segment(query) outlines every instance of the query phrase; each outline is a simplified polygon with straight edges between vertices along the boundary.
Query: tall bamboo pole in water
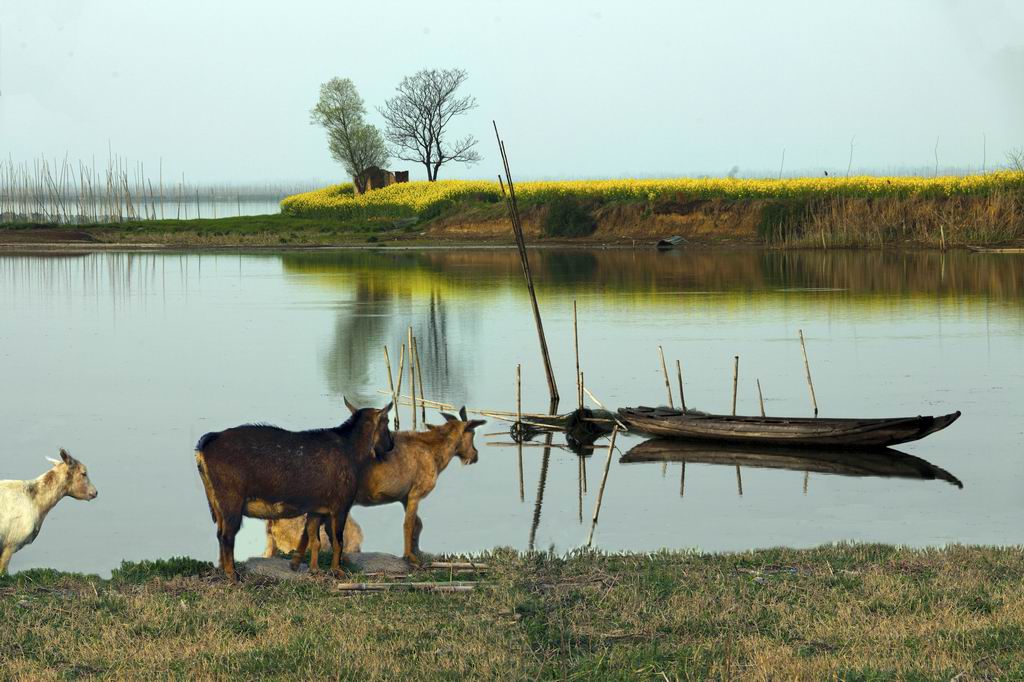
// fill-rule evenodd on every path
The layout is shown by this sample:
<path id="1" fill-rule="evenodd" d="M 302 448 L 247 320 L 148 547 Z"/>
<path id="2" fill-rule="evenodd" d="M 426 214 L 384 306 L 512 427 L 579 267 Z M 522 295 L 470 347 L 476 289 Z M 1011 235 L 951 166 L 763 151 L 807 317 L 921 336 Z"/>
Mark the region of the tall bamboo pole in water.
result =
<path id="1" fill-rule="evenodd" d="M 610 464 L 614 450 L 616 437 L 618 432 L 617 424 L 613 429 L 610 439 L 609 447 L 596 502 L 590 531 L 587 542 L 587 547 L 591 546 L 594 532 L 598 519 L 603 498 L 603 494 L 609 472 Z"/>
<path id="2" fill-rule="evenodd" d="M 387 372 L 389 390 L 391 391 L 392 397 L 395 407 L 395 430 L 398 430 L 398 426 L 399 400 L 395 390 L 393 379 L 392 369 L 387 345 L 384 345 L 383 349 Z"/>
<path id="3" fill-rule="evenodd" d="M 580 366 L 578 336 L 577 313 L 577 304 L 575 298 L 573 301 L 573 324 L 574 346 L 575 360 L 577 383 L 577 388 L 578 410 L 582 411 L 584 405 Z"/>
<path id="4" fill-rule="evenodd" d="M 679 393 L 681 405 L 681 409 L 685 414 L 686 410 L 686 407 L 684 391 L 683 378 L 680 361 L 677 359 L 676 361 L 678 382 L 679 388 Z"/>
<path id="5" fill-rule="evenodd" d="M 805 367 L 806 377 L 810 392 L 814 414 L 814 418 L 818 416 L 818 408 L 810 370 L 803 333 L 802 329 L 798 330 Z"/>
<path id="6" fill-rule="evenodd" d="M 516 429 L 518 449 L 518 462 L 519 490 L 520 500 L 524 501 L 525 497 L 524 484 L 523 459 L 522 432 L 521 381 L 521 365 L 517 363 L 515 372 L 516 388 Z"/>
<path id="7" fill-rule="evenodd" d="M 401 392 L 404 375 L 405 349 L 405 344 L 403 343 L 400 348 L 400 354 L 397 372 L 398 381 L 396 388 L 396 393 L 400 398 L 402 394 Z M 395 406 L 395 429 L 399 430 L 399 420 L 398 415 L 400 411 L 398 403 Z"/>
<path id="8" fill-rule="evenodd" d="M 757 385 L 759 400 L 761 416 L 764 417 L 766 416 L 764 406 L 763 396 L 759 379 L 756 380 Z"/>
<path id="9" fill-rule="evenodd" d="M 513 180 L 511 175 L 505 147 L 496 127 L 496 122 L 492 121 L 508 185 L 508 193 L 506 201 L 529 292 L 550 394 L 552 409 L 556 408 L 559 401 L 559 395 L 554 375 L 533 282 L 532 274 L 526 250 L 521 221 L 518 210 Z M 499 183 L 504 197 L 506 191 L 499 175 Z"/>
<path id="10" fill-rule="evenodd" d="M 739 356 L 734 356 L 733 396 L 732 397 L 732 415 L 736 416 L 738 381 L 738 370 Z M 742 483 L 740 467 L 737 463 L 736 468 L 736 474 L 738 491 L 740 496 L 742 496 Z"/>
<path id="11" fill-rule="evenodd" d="M 426 425 L 425 403 L 424 398 L 424 391 L 422 373 L 422 366 L 420 357 L 418 351 L 418 344 L 415 335 L 413 338 L 413 348 L 415 360 L 420 402 L 421 416 L 421 420 L 424 425 Z"/>
<path id="12" fill-rule="evenodd" d="M 669 378 L 663 352 L 662 346 L 658 345 L 658 350 L 668 397 L 668 406 L 672 409 L 674 409 L 673 397 Z"/>
<path id="13" fill-rule="evenodd" d="M 732 416 L 736 416 L 738 380 L 738 370 L 739 356 L 734 356 L 734 363 L 733 389 L 732 400 Z"/>
<path id="14" fill-rule="evenodd" d="M 409 326 L 407 332 L 407 343 L 409 350 L 409 369 L 411 393 L 411 405 L 412 423 L 413 431 L 417 430 L 416 397 L 415 362 L 414 357 L 412 327 Z"/>

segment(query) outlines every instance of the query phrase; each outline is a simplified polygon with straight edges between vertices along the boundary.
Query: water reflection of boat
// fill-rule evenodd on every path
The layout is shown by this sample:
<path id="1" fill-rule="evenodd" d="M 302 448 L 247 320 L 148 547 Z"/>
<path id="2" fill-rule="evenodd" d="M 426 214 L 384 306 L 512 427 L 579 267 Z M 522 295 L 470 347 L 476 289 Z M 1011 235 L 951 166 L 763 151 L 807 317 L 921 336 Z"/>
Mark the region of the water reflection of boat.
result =
<path id="1" fill-rule="evenodd" d="M 621 463 L 660 462 L 675 462 L 780 469 L 847 476 L 870 476 L 927 480 L 943 480 L 962 489 L 963 483 L 949 472 L 918 457 L 887 448 L 867 450 L 801 448 L 689 442 L 659 438 L 645 441 L 634 447 L 619 458 Z"/>
<path id="2" fill-rule="evenodd" d="M 854 448 L 883 447 L 917 440 L 947 427 L 960 417 L 960 411 L 938 417 L 923 416 L 889 419 L 844 419 L 732 416 L 687 412 L 666 408 L 637 407 L 619 409 L 619 417 L 633 430 L 660 437 L 726 442 L 806 446 L 850 447 Z"/>

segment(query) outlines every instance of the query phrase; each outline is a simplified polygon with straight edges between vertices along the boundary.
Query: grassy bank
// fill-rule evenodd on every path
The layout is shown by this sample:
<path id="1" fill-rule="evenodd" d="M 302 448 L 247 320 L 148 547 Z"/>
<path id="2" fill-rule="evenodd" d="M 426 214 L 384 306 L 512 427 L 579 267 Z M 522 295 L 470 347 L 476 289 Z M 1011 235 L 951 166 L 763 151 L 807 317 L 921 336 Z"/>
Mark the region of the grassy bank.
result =
<path id="1" fill-rule="evenodd" d="M 399 239 L 409 242 L 420 236 L 408 223 L 385 218 L 347 219 L 272 214 L 266 215 L 202 219 L 135 220 L 122 222 L 73 225 L 45 225 L 29 223 L 0 225 L 0 244 L 64 243 L 83 242 L 138 244 L 159 244 L 173 246 L 275 246 L 364 245 Z"/>
<path id="2" fill-rule="evenodd" d="M 1024 238 L 1024 173 L 997 172 L 981 175 L 931 178 L 901 177 L 802 178 L 775 180 L 713 178 L 694 179 L 528 182 L 517 184 L 517 197 L 526 217 L 527 226 L 537 237 L 617 239 L 656 236 L 675 232 L 700 241 L 722 237 L 781 246 L 875 246 L 904 241 L 929 246 L 1006 242 Z M 355 196 L 349 183 L 288 197 L 280 203 L 286 215 L 364 220 L 376 219 L 417 220 L 448 232 L 486 233 L 489 224 L 504 218 L 501 187 L 494 181 L 441 181 L 400 184 Z"/>
<path id="3" fill-rule="evenodd" d="M 963 177 L 917 178 L 901 177 L 803 178 L 779 180 L 700 179 L 529 182 L 516 185 L 525 230 L 531 243 L 559 243 L 645 245 L 667 235 L 682 235 L 691 244 L 818 248 L 913 246 L 933 247 L 1024 243 L 1024 173 L 997 172 Z M 0 224 L 0 244 L 88 241 L 185 246 L 254 246 L 511 244 L 512 237 L 499 183 L 482 181 L 407 182 L 357 196 L 347 183 L 285 198 L 280 215 L 183 220 L 142 220 L 84 225 Z"/>
<path id="4" fill-rule="evenodd" d="M 0 580 L 0 677 L 50 679 L 96 675 L 174 678 L 328 676 L 341 679 L 454 678 L 766 679 L 925 680 L 1019 678 L 1024 672 L 1024 554 L 1020 549 L 963 548 L 917 551 L 870 544 L 718 555 L 675 553 L 615 556 L 578 554 L 567 557 L 500 551 L 486 557 L 491 569 L 475 591 L 460 594 L 386 593 L 343 596 L 332 590 L 330 580 L 271 583 L 252 579 L 235 588 L 207 572 L 207 566 L 188 561 L 126 566 L 109 580 L 35 570 Z"/>

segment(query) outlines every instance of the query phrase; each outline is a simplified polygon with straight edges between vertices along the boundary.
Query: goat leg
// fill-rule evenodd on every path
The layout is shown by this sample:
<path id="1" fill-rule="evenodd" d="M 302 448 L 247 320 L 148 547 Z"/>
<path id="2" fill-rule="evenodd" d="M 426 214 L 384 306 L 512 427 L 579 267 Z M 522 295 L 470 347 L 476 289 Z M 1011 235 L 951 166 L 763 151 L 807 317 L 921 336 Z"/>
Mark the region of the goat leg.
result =
<path id="1" fill-rule="evenodd" d="M 332 553 L 331 566 L 332 573 L 337 577 L 344 577 L 345 573 L 341 566 L 341 558 L 344 545 L 343 542 L 344 529 L 348 516 L 348 508 L 340 512 L 332 513 L 330 518 L 331 524 Z"/>
<path id="2" fill-rule="evenodd" d="M 304 533 L 308 538 L 308 543 L 310 555 L 309 562 L 309 573 L 312 575 L 319 572 L 318 560 L 320 549 L 320 540 L 319 536 L 322 519 L 318 514 L 309 514 L 306 518 L 306 524 Z M 298 555 L 300 559 L 306 553 L 304 552 Z"/>
<path id="3" fill-rule="evenodd" d="M 420 562 L 418 557 L 414 550 L 414 534 L 417 518 L 417 512 L 419 499 L 410 497 L 405 502 L 404 539 L 404 556 L 405 560 L 414 566 L 418 566 Z"/>
<path id="4" fill-rule="evenodd" d="M 298 545 L 292 553 L 290 561 L 290 568 L 293 572 L 298 570 L 305 556 L 309 542 L 309 535 L 307 531 L 307 526 L 309 519 L 308 515 L 304 520 L 302 531 Z"/>

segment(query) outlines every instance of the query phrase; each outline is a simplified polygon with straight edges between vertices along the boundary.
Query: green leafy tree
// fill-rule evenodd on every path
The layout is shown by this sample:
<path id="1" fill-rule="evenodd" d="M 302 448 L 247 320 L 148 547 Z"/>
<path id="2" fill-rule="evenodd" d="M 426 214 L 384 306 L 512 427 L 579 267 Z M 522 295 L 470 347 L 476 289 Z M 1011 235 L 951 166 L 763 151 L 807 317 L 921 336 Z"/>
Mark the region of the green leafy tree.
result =
<path id="1" fill-rule="evenodd" d="M 311 122 L 324 127 L 328 132 L 329 149 L 333 158 L 342 164 L 346 172 L 352 177 L 357 193 L 363 193 L 366 188 L 365 171 L 371 167 L 385 167 L 389 157 L 387 147 L 379 130 L 364 120 L 366 110 L 362 99 L 351 79 L 333 78 L 320 86 L 320 99 L 311 111 Z"/>

